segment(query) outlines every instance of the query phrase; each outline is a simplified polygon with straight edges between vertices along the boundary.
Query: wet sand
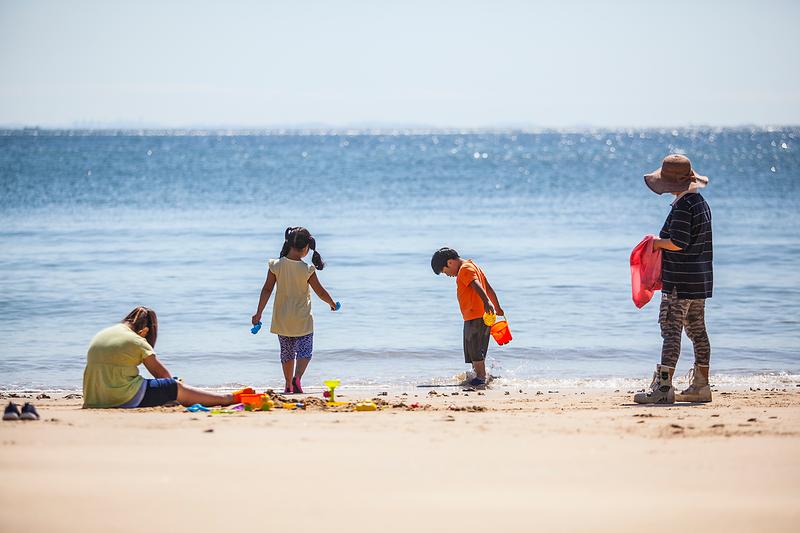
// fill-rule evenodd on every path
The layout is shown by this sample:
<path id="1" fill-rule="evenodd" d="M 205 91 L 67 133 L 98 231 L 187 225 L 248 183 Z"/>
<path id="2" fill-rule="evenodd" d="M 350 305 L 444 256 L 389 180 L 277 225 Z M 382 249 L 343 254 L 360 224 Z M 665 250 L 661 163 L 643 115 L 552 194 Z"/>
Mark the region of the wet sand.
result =
<path id="1" fill-rule="evenodd" d="M 628 391 L 590 391 L 495 388 L 483 392 L 447 387 L 379 391 L 343 391 L 337 400 L 375 399 L 385 405 L 377 412 L 355 412 L 351 408 L 325 409 L 309 404 L 308 409 L 219 415 L 188 413 L 177 407 L 136 410 L 82 410 L 80 398 L 15 398 L 16 403 L 33 400 L 43 418 L 38 422 L 0 422 L 0 531 L 193 531 L 245 529 L 255 531 L 535 531 L 625 531 L 661 528 L 708 531 L 796 531 L 800 513 L 800 388 L 715 391 L 714 403 L 701 405 L 633 406 Z"/>

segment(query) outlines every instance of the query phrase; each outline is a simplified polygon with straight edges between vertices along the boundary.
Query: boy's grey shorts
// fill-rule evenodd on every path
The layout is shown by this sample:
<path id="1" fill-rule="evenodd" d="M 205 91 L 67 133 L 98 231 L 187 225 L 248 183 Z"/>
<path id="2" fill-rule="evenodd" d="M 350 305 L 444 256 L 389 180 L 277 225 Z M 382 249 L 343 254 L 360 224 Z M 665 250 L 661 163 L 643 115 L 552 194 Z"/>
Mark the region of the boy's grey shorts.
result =
<path id="1" fill-rule="evenodd" d="M 484 361 L 488 350 L 490 332 L 490 328 L 486 326 L 482 318 L 475 319 L 464 321 L 463 345 L 464 349 L 465 362 L 469 364 L 478 361 Z"/>

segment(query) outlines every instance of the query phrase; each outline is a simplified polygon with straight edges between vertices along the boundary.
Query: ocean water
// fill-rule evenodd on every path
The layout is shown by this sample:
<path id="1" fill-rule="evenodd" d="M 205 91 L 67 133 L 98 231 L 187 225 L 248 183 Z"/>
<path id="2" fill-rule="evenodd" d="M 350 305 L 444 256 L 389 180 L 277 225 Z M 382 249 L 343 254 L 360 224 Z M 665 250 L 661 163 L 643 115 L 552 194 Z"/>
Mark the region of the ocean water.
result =
<path id="1" fill-rule="evenodd" d="M 161 321 L 156 351 L 171 371 L 190 383 L 212 387 L 246 384 L 281 386 L 277 338 L 268 332 L 271 304 L 264 314 L 265 326 L 257 336 L 248 331 L 269 259 L 278 255 L 286 226 L 304 225 L 314 233 L 327 266 L 318 277 L 344 308 L 336 314 L 315 298 L 315 356 L 304 381 L 311 385 L 336 376 L 352 386 L 403 386 L 449 382 L 464 369 L 460 321 L 453 278 L 434 275 L 429 267 L 432 251 L 449 245 L 484 268 L 506 311 L 515 340 L 505 346 L 490 345 L 490 371 L 508 383 L 616 386 L 629 380 L 646 381 L 659 357 L 658 298 L 639 311 L 630 300 L 629 252 L 645 233 L 658 233 L 672 197 L 653 195 L 641 181 L 670 152 L 686 153 L 711 183 L 703 192 L 714 213 L 715 293 L 706 306 L 714 375 L 718 383 L 800 383 L 800 128 L 553 132 L 434 132 L 2 131 L 0 139 L 0 388 L 80 388 L 86 348 L 92 336 L 140 304 L 155 308 Z M 685 338 L 679 373 L 692 365 L 691 343 Z"/>

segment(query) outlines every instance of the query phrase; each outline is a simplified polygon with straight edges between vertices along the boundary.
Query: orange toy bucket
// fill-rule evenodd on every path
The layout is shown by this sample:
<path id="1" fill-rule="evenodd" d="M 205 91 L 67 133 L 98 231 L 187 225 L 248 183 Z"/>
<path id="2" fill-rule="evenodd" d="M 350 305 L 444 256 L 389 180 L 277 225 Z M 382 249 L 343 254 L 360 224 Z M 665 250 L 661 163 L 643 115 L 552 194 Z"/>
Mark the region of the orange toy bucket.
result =
<path id="1" fill-rule="evenodd" d="M 492 336 L 498 344 L 498 345 L 502 345 L 506 344 L 512 340 L 512 336 L 509 328 L 507 320 L 496 321 L 490 330 Z"/>
<path id="2" fill-rule="evenodd" d="M 256 410 L 262 408 L 264 401 L 264 394 L 242 394 L 240 398 L 240 402 L 246 406 L 249 406 Z"/>

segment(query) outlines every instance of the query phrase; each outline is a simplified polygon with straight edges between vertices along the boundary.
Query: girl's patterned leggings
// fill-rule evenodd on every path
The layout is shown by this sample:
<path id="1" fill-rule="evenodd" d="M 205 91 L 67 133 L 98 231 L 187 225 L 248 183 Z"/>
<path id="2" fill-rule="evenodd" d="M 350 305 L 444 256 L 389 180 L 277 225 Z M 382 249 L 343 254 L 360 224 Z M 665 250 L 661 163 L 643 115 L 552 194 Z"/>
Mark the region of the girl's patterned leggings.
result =
<path id="1" fill-rule="evenodd" d="M 297 359 L 311 359 L 313 350 L 313 332 L 304 336 L 298 337 L 290 337 L 278 335 L 280 347 L 280 355 L 281 363 L 285 363 Z"/>

